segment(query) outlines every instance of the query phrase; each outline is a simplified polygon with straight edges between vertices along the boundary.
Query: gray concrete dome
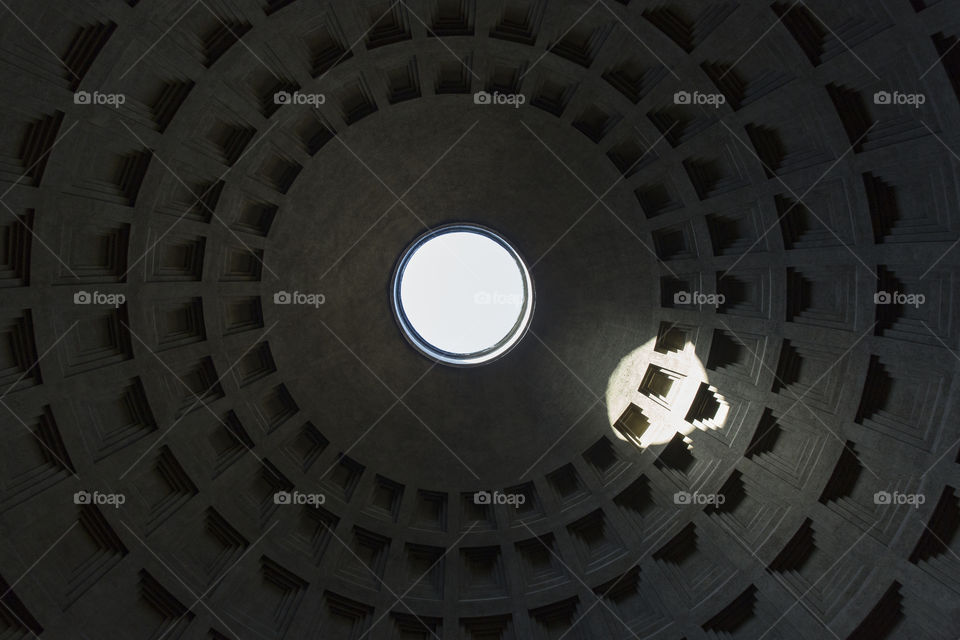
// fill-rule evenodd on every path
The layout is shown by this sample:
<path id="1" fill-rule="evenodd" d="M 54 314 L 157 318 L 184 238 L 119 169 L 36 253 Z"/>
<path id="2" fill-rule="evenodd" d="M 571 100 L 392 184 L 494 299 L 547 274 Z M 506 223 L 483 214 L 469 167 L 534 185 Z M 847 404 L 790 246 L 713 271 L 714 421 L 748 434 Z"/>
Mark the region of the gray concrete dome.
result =
<path id="1" fill-rule="evenodd" d="M 116 0 L 17 2 L 1 6 L 0 279 L 4 337 L 0 354 L 0 629 L 4 638 L 645 639 L 954 638 L 960 635 L 960 424 L 957 407 L 960 222 L 960 5 L 957 0 L 740 1 L 554 0 Z M 407 244 L 426 230 L 463 220 L 496 229 L 525 257 L 536 287 L 536 311 L 528 335 L 505 356 L 480 368 L 439 367 L 405 341 L 390 309 L 391 275 Z"/>

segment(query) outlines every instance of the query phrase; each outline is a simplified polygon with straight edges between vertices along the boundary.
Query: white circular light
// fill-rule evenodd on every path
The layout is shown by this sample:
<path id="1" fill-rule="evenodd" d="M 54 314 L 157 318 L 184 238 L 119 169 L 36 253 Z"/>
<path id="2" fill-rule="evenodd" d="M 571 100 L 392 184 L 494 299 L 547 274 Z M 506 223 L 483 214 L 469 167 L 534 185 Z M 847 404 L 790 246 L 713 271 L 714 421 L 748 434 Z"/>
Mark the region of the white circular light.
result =
<path id="1" fill-rule="evenodd" d="M 483 364 L 504 355 L 522 338 L 529 325 L 533 310 L 533 287 L 529 273 L 519 254 L 502 238 L 487 228 L 470 224 L 452 224 L 437 228 L 417 238 L 403 254 L 395 271 L 392 288 L 393 311 L 405 336 L 412 345 L 426 355 L 445 364 L 464 366 Z"/>

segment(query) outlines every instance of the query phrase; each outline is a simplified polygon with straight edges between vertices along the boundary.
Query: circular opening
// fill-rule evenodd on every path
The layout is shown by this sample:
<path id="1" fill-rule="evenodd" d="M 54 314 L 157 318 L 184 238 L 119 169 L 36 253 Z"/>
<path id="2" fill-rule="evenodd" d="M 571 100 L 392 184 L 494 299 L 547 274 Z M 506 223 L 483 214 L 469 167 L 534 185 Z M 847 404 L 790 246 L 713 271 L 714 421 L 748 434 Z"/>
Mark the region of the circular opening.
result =
<path id="1" fill-rule="evenodd" d="M 473 224 L 451 224 L 431 230 L 418 238 L 406 249 L 397 266 L 392 283 L 393 311 L 404 334 L 412 345 L 427 356 L 444 364 L 472 366 L 489 362 L 503 355 L 519 342 L 530 324 L 533 308 L 533 287 L 529 272 L 521 257 L 504 239 L 489 229 Z"/>

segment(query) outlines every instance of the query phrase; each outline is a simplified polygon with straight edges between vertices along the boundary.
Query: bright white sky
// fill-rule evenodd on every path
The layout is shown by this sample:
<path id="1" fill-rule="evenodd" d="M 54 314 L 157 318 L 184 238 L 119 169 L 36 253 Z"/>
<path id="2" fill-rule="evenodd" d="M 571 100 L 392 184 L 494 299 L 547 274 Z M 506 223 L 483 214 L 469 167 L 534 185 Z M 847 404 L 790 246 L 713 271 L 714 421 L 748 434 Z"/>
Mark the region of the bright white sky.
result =
<path id="1" fill-rule="evenodd" d="M 505 248 L 491 239 L 476 233 L 460 231 L 442 234 L 428 240 L 413 253 L 406 265 L 400 287 L 400 302 L 410 323 L 422 337 L 436 348 L 456 354 L 474 353 L 493 346 L 508 334 L 523 310 L 523 277 L 517 262 Z"/>

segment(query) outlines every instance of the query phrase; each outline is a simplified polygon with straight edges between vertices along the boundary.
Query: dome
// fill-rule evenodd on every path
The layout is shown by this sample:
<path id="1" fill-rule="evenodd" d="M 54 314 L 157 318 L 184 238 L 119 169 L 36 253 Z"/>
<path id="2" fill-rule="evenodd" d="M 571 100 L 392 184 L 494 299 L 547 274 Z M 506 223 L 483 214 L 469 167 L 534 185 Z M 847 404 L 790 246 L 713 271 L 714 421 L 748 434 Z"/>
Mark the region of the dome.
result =
<path id="1" fill-rule="evenodd" d="M 960 635 L 960 431 L 957 404 L 960 232 L 960 13 L 955 0 L 864 1 L 524 0 L 202 0 L 195 2 L 16 0 L 3 7 L 0 291 L 5 339 L 0 354 L 0 582 L 4 638 L 558 639 L 941 639 Z"/>

